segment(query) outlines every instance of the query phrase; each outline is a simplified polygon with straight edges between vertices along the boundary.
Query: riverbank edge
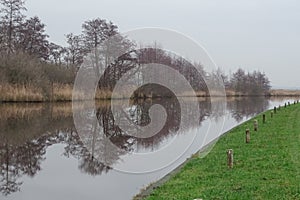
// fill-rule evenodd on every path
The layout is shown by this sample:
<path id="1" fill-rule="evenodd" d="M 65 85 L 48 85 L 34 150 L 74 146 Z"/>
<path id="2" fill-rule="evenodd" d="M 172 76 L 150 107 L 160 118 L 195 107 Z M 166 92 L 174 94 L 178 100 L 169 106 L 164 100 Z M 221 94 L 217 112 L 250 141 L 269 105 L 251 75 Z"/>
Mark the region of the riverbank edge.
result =
<path id="1" fill-rule="evenodd" d="M 146 198 L 151 195 L 151 194 L 154 190 L 162 185 L 172 178 L 175 175 L 180 172 L 183 167 L 196 157 L 201 158 L 205 157 L 210 151 L 217 143 L 219 139 L 226 136 L 230 133 L 235 129 L 258 118 L 260 116 L 264 114 L 270 113 L 275 107 L 264 111 L 260 113 L 237 125 L 233 127 L 229 130 L 221 134 L 219 137 L 208 144 L 188 158 L 181 164 L 173 170 L 160 179 L 156 181 L 151 183 L 147 186 L 146 187 L 141 189 L 140 193 L 136 194 L 133 198 L 133 200 L 142 200 Z M 296 102 L 291 104 L 299 103 L 299 101 Z M 280 106 L 283 107 L 285 106 Z M 278 108 L 277 106 L 276 109 Z"/>
<path id="2" fill-rule="evenodd" d="M 73 101 L 73 84 L 53 84 L 46 89 L 45 91 L 36 86 L 16 85 L 6 85 L 0 84 L 0 103 L 13 103 L 17 102 L 22 103 L 30 103 L 53 102 L 69 102 Z M 235 98 L 258 97 L 300 97 L 300 90 L 288 90 L 278 89 L 276 90 L 270 90 L 269 94 L 253 95 L 245 94 L 241 93 L 237 93 L 231 90 L 226 90 L 226 98 Z M 145 99 L 166 98 L 163 96 L 151 96 L 144 94 L 139 94 L 134 96 L 130 96 L 126 93 L 122 94 L 116 94 L 112 99 L 112 91 L 108 90 L 97 90 L 95 94 L 95 100 L 109 100 L 116 99 L 120 100 L 133 99 Z M 218 94 L 214 94 L 214 92 L 210 95 L 204 92 L 196 92 L 196 97 L 200 98 L 219 97 Z M 76 95 L 79 101 L 84 101 L 87 96 L 83 94 L 81 95 Z M 194 94 L 185 93 L 177 97 L 195 97 Z"/>
<path id="3" fill-rule="evenodd" d="M 170 172 L 160 179 L 152 183 L 151 183 L 147 186 L 145 188 L 141 189 L 140 193 L 136 194 L 133 198 L 133 200 L 142 200 L 149 196 L 155 189 L 162 185 L 169 180 L 176 174 L 179 173 L 184 166 L 195 157 L 202 157 L 208 154 L 211 149 L 212 149 L 219 139 L 221 137 L 222 137 L 228 133 L 233 129 L 237 127 L 237 126 L 234 127 L 224 133 L 218 138 L 214 140 L 202 148 L 202 149 L 195 153 L 190 157 L 185 160 L 185 161 Z M 238 126 L 248 121 L 248 120 L 244 122 L 238 125 Z"/>
<path id="4" fill-rule="evenodd" d="M 88 99 L 73 100 L 72 98 L 56 98 L 55 100 L 47 99 L 30 99 L 22 100 L 8 99 L 10 100 L 0 98 L 0 103 L 69 103 L 75 101 L 79 101 L 77 102 L 84 101 L 91 101 Z M 272 97 L 278 98 L 282 97 L 287 98 L 294 98 L 299 97 L 300 99 L 300 95 L 227 95 L 224 97 L 229 98 L 250 98 L 255 97 L 274 98 Z M 140 100 L 154 99 L 169 98 L 173 98 L 171 97 L 166 97 L 162 96 L 154 97 L 141 97 L 135 98 L 125 97 L 113 98 L 105 96 L 101 97 L 102 96 L 98 97 L 93 100 L 99 101 L 114 100 L 130 100 L 128 99 L 135 100 L 133 99 Z M 191 96 L 187 95 L 177 96 L 180 98 L 189 98 L 193 97 L 200 98 L 208 98 L 215 97 L 213 98 L 222 97 L 224 96 L 210 95 L 212 96 L 204 95 Z"/>

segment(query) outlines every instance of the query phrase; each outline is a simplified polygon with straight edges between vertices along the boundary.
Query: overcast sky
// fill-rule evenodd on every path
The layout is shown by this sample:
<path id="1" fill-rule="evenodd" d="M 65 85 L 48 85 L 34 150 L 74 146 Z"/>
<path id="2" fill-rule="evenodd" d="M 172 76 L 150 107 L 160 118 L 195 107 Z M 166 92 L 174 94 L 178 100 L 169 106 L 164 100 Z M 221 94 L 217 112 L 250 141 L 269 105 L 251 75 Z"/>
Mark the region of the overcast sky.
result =
<path id="1" fill-rule="evenodd" d="M 27 16 L 39 16 L 46 25 L 46 29 L 51 41 L 63 45 L 65 44 L 65 34 L 72 32 L 79 34 L 81 30 L 81 25 L 84 21 L 98 17 L 110 20 L 118 26 L 121 32 L 143 27 L 158 27 L 176 30 L 194 39 L 204 47 L 219 67 L 223 68 L 226 72 L 233 71 L 240 67 L 250 71 L 257 70 L 265 72 L 270 79 L 273 86 L 278 87 L 300 87 L 300 0 L 197 0 L 102 0 L 26 0 Z"/>

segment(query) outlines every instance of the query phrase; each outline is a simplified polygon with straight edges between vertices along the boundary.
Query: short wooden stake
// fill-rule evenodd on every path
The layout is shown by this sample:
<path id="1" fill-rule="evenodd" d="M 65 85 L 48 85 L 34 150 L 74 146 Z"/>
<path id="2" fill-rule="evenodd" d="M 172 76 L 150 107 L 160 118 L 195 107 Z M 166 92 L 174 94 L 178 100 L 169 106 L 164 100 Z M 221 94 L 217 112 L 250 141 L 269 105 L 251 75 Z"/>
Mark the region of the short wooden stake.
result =
<path id="1" fill-rule="evenodd" d="M 254 120 L 254 131 L 258 131 L 258 121 L 256 120 Z"/>
<path id="2" fill-rule="evenodd" d="M 263 114 L 263 123 L 267 122 L 266 121 L 266 116 L 267 115 Z"/>
<path id="3" fill-rule="evenodd" d="M 229 168 L 233 168 L 233 150 L 231 149 L 230 148 L 227 152 L 227 156 L 228 166 Z"/>
<path id="4" fill-rule="evenodd" d="M 273 111 L 271 111 L 271 118 L 273 118 Z"/>
<path id="5" fill-rule="evenodd" d="M 250 130 L 248 129 L 246 129 L 246 143 L 250 143 Z"/>
<path id="6" fill-rule="evenodd" d="M 286 109 L 287 105 L 286 102 L 284 106 Z"/>
<path id="7" fill-rule="evenodd" d="M 274 110 L 275 115 L 277 110 L 276 106 L 275 105 Z"/>

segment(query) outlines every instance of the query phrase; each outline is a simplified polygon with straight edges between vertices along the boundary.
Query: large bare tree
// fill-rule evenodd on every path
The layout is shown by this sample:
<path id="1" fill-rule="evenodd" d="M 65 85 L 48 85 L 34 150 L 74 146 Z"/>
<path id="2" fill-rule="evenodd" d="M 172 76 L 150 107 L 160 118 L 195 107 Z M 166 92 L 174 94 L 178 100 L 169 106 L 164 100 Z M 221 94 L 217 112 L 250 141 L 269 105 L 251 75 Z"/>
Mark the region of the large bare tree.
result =
<path id="1" fill-rule="evenodd" d="M 69 65 L 76 66 L 78 67 L 83 61 L 84 52 L 82 36 L 80 35 L 75 35 L 72 33 L 66 35 L 67 43 L 68 45 L 66 49 L 67 53 L 66 57 L 66 61 Z"/>
<path id="2" fill-rule="evenodd" d="M 16 50 L 15 47 L 16 42 L 17 44 L 18 33 L 21 26 L 22 22 L 25 17 L 23 13 L 22 12 L 27 9 L 24 7 L 25 1 L 23 0 L 0 0 L 1 8 L 1 34 L 1 44 L 0 48 L 5 51 L 9 53 L 11 53 Z"/>
<path id="3" fill-rule="evenodd" d="M 49 51 L 48 47 L 49 43 L 47 39 L 49 37 L 45 32 L 45 26 L 37 16 L 28 19 L 23 23 L 19 33 L 19 49 L 22 50 L 30 55 L 31 55 L 35 56 L 44 60 L 47 60 L 49 56 Z"/>
<path id="4" fill-rule="evenodd" d="M 98 47 L 103 41 L 112 36 L 113 36 L 118 33 L 118 27 L 111 22 L 108 22 L 104 19 L 96 18 L 98 19 L 89 20 L 83 23 L 82 27 L 83 29 L 83 37 L 85 46 L 87 51 L 89 51 L 94 48 Z"/>

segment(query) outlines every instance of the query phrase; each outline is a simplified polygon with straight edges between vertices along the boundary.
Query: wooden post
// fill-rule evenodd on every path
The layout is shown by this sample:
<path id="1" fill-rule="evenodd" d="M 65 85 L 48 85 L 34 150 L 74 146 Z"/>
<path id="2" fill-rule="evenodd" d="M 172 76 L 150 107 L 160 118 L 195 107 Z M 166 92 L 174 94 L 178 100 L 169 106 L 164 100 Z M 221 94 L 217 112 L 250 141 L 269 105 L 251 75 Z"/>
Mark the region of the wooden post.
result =
<path id="1" fill-rule="evenodd" d="M 263 114 L 263 123 L 267 122 L 266 121 L 266 116 L 267 115 Z"/>
<path id="2" fill-rule="evenodd" d="M 287 105 L 286 102 L 284 106 L 286 109 Z"/>
<path id="3" fill-rule="evenodd" d="M 275 115 L 277 110 L 276 106 L 275 105 L 274 110 Z"/>
<path id="4" fill-rule="evenodd" d="M 254 131 L 257 131 L 258 129 L 258 121 L 256 120 L 254 120 Z"/>
<path id="5" fill-rule="evenodd" d="M 271 111 L 271 118 L 273 118 L 273 111 Z"/>
<path id="6" fill-rule="evenodd" d="M 246 129 L 246 143 L 250 143 L 250 130 L 248 129 Z"/>
<path id="7" fill-rule="evenodd" d="M 280 104 L 278 107 L 278 110 L 282 109 L 281 108 Z M 275 112 L 275 114 L 276 114 L 276 113 Z"/>
<path id="8" fill-rule="evenodd" d="M 229 168 L 233 168 L 233 150 L 231 149 L 230 148 L 227 152 L 227 156 L 228 166 Z"/>

